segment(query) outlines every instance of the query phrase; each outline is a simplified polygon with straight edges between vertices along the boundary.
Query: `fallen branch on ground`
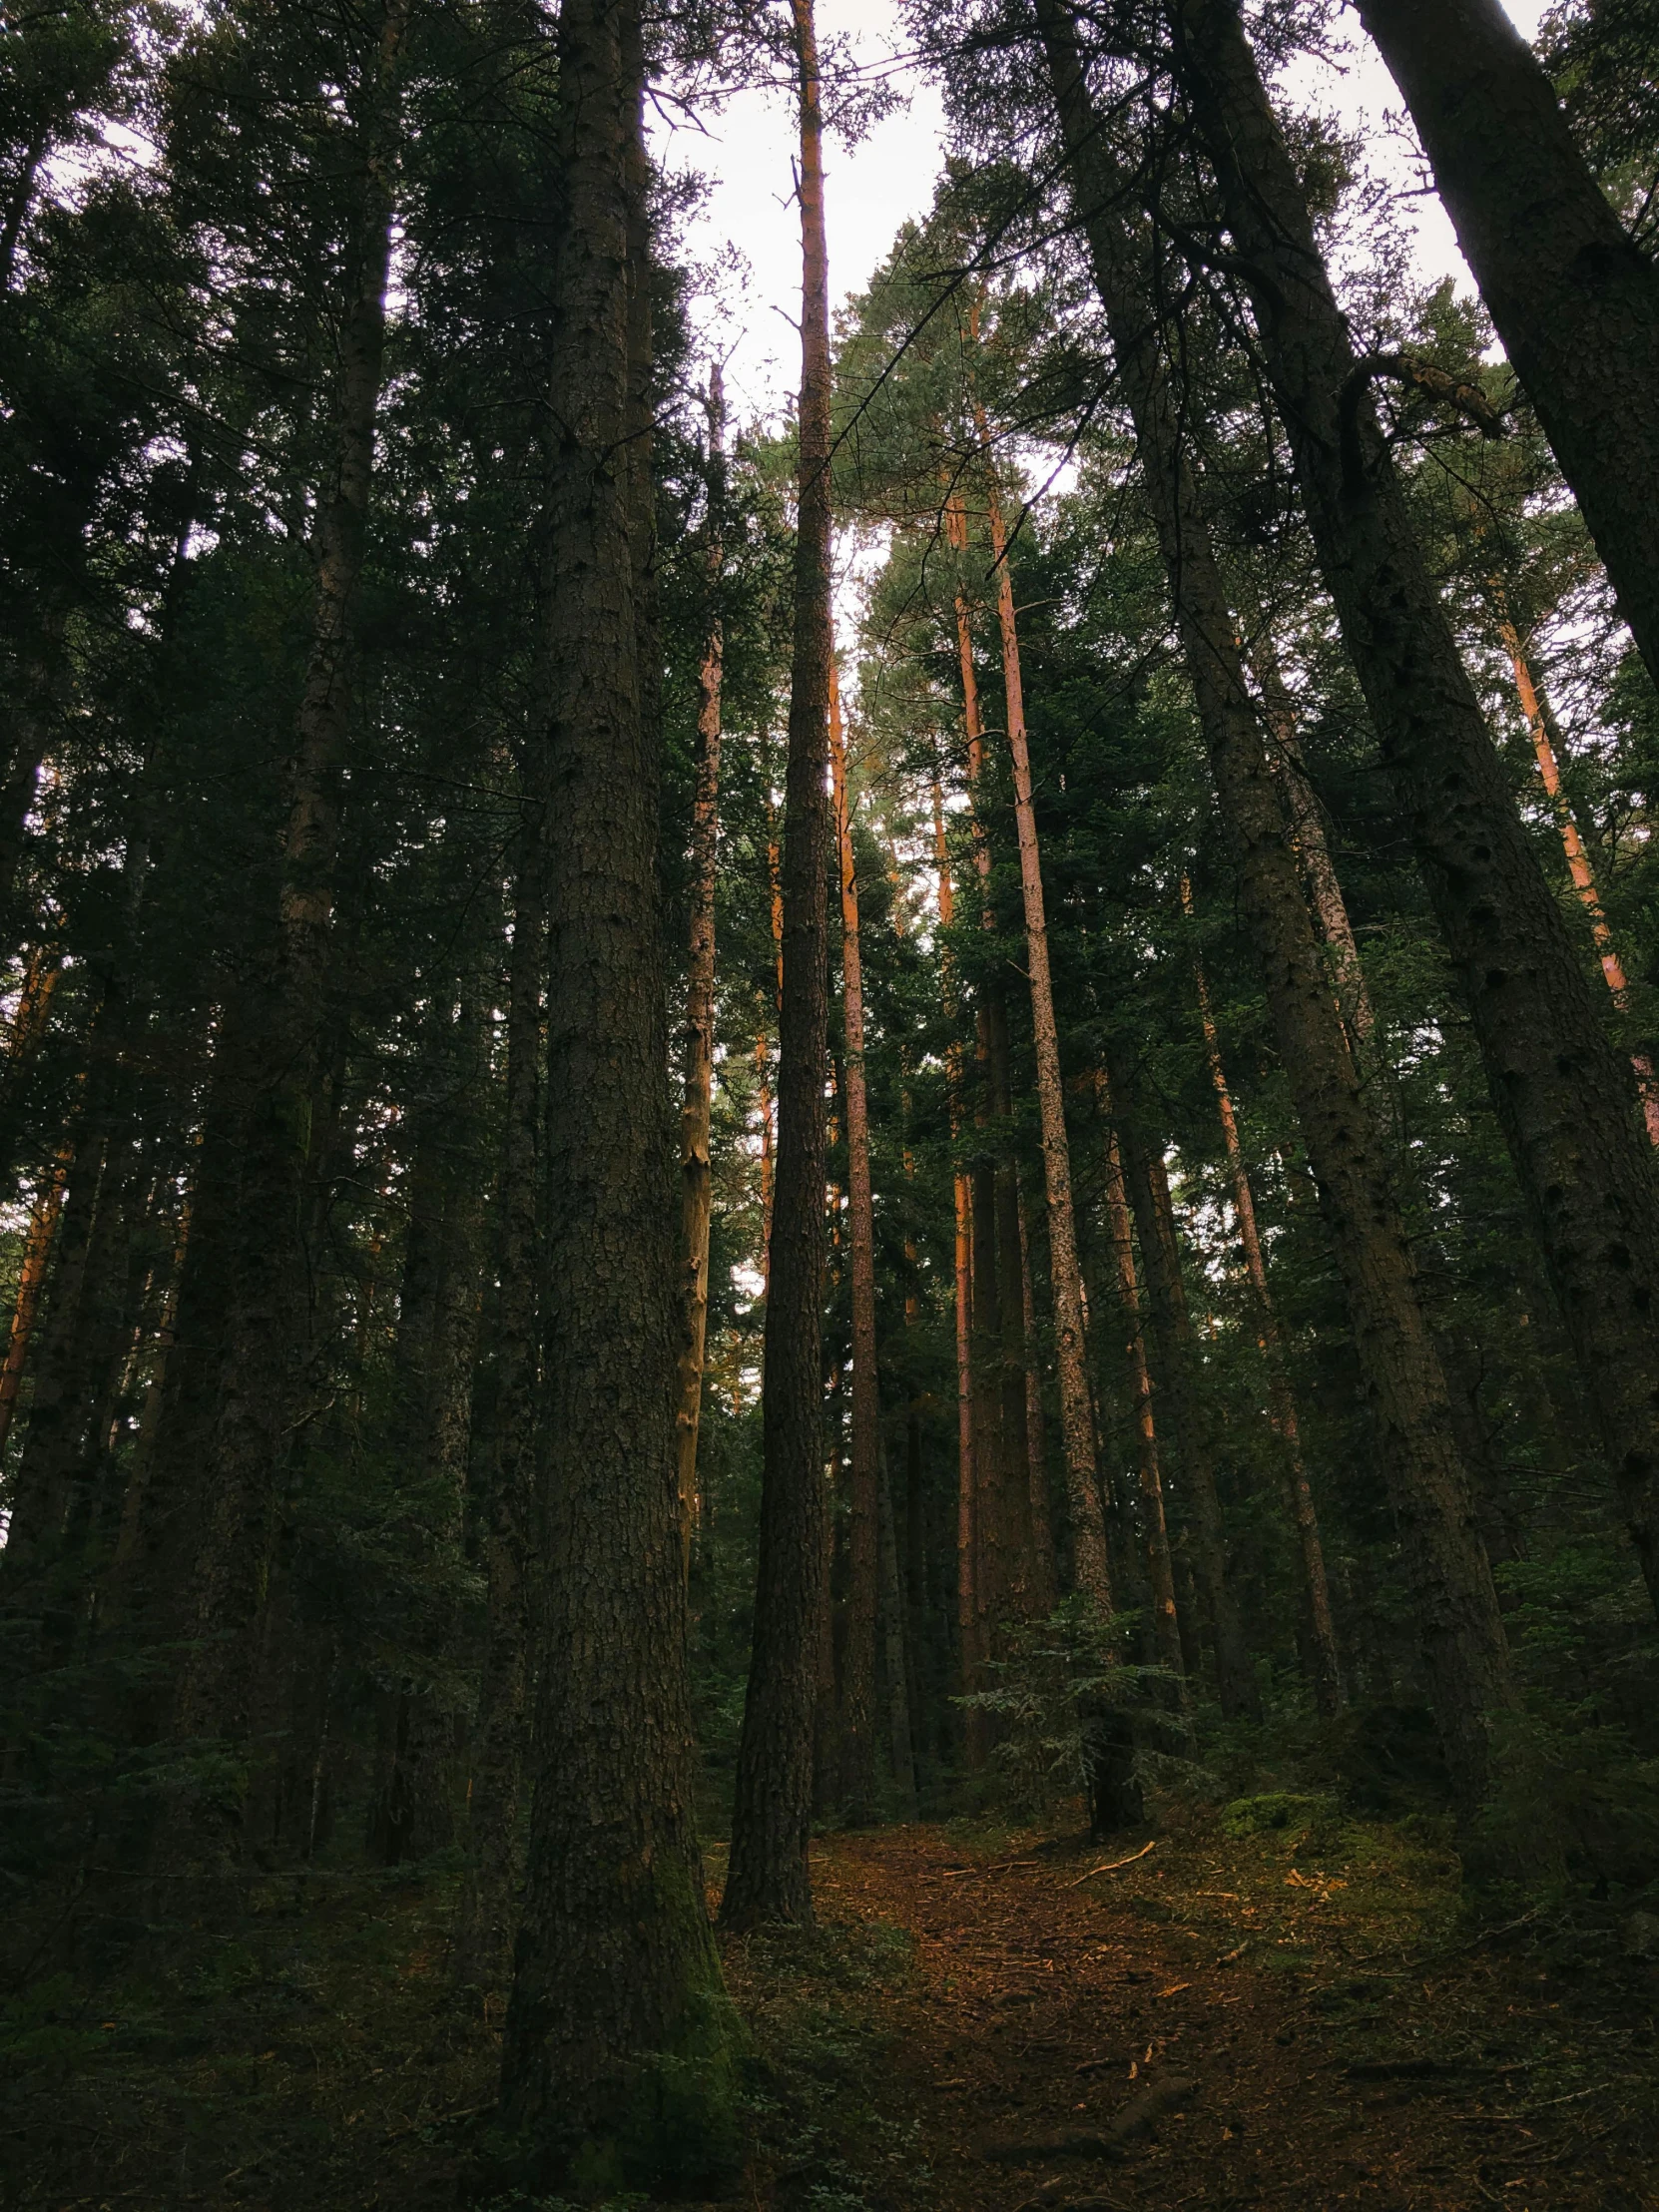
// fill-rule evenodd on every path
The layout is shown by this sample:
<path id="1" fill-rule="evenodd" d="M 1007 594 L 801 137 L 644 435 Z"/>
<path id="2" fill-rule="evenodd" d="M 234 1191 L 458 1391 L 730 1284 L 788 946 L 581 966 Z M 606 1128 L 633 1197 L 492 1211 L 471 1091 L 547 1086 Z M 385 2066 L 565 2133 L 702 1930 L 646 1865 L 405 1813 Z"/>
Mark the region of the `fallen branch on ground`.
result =
<path id="1" fill-rule="evenodd" d="M 1024 2141 L 1000 2141 L 986 2144 L 980 2153 L 985 2159 L 1003 2163 L 1033 2163 L 1051 2157 L 1102 2159 L 1114 2158 L 1129 2141 L 1149 2130 L 1160 2117 L 1186 2104 L 1197 2093 L 1198 2083 L 1190 2077 L 1172 2076 L 1153 2081 L 1121 2108 L 1103 2133 L 1077 2133 L 1061 2137 Z"/>
<path id="2" fill-rule="evenodd" d="M 1134 1863 L 1148 1855 L 1156 1846 L 1157 1839 L 1152 1839 L 1139 1851 L 1115 1862 L 1105 1863 L 1089 1870 L 1066 1887 L 1070 1888 L 1079 1887 L 1082 1883 L 1099 1875 L 1115 1871 Z"/>

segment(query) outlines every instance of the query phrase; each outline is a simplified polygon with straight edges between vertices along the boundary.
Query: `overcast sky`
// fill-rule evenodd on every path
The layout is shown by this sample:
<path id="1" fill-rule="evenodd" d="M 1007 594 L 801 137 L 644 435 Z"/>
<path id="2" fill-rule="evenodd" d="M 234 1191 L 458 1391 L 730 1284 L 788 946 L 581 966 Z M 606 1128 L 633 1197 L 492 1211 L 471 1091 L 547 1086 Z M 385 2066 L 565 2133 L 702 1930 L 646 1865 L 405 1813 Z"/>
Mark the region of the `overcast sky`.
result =
<path id="1" fill-rule="evenodd" d="M 792 104 L 781 95 L 756 92 L 735 97 L 725 114 L 708 120 L 708 136 L 658 125 L 656 139 L 674 167 L 702 172 L 713 187 L 687 241 L 698 260 L 717 261 L 735 248 L 743 273 L 728 284 L 722 344 L 733 348 L 727 371 L 730 411 L 739 420 L 778 413 L 799 378 L 799 343 L 792 319 L 799 314 L 800 243 L 791 167 L 795 128 Z M 827 149 L 827 205 L 832 305 L 862 288 L 886 255 L 900 225 L 929 207 L 942 155 L 942 109 L 935 85 L 907 70 L 908 107 L 878 126 L 854 149 L 832 141 Z M 1298 101 L 1338 113 L 1347 127 L 1362 129 L 1371 161 L 1391 183 L 1415 185 L 1403 146 L 1385 129 L 1384 116 L 1400 107 L 1394 88 L 1351 13 L 1344 16 L 1348 51 L 1341 71 L 1308 62 L 1297 68 L 1288 89 Z M 866 68 L 902 51 L 900 13 L 890 0 L 818 0 L 820 38 L 844 35 Z M 1403 201 L 1400 213 L 1416 233 L 1419 262 L 1426 276 L 1454 272 L 1469 284 L 1439 203 L 1429 198 Z M 1530 37 L 1543 10 L 1544 0 L 1504 0 L 1512 17 Z"/>

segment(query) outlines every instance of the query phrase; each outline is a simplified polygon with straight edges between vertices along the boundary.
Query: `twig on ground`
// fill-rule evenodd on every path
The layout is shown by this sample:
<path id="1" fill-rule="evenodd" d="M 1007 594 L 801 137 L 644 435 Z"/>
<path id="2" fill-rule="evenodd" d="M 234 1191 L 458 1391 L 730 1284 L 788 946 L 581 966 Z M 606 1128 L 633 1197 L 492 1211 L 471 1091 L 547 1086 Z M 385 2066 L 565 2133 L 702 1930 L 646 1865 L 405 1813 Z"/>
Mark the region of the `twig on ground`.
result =
<path id="1" fill-rule="evenodd" d="M 1089 1870 L 1065 1887 L 1074 1888 L 1099 1875 L 1115 1871 L 1132 1864 L 1145 1857 L 1156 1847 L 1157 1839 L 1152 1839 L 1139 1851 L 1115 1862 L 1105 1863 Z"/>

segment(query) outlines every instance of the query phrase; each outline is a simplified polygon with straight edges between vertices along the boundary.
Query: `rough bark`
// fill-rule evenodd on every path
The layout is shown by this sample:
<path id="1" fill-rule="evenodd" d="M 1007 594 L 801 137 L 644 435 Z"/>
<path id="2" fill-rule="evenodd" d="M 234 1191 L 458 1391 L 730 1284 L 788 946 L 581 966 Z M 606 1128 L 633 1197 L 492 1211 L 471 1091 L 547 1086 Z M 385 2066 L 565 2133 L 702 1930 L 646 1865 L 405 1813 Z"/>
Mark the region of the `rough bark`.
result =
<path id="1" fill-rule="evenodd" d="M 502 2113 L 527 2183 L 598 2194 L 624 2188 L 711 2193 L 732 2162 L 731 2035 L 692 1819 L 691 1723 L 673 1423 L 678 1281 L 664 928 L 659 885 L 661 747 L 651 673 L 660 650 L 651 619 L 650 337 L 641 21 L 637 6 L 568 0 L 559 18 L 559 135 L 564 191 L 551 290 L 550 388 L 554 397 L 538 749 L 548 802 L 547 923 L 546 1240 L 560 1260 L 541 1281 L 546 1412 L 539 1457 L 547 1525 L 537 1573 L 536 1771 L 523 1909 L 502 2052 Z"/>
<path id="2" fill-rule="evenodd" d="M 723 381 L 719 361 L 712 363 L 707 400 L 709 443 L 706 478 L 705 567 L 713 601 L 699 673 L 699 710 L 694 750 L 691 836 L 690 931 L 680 1133 L 682 1247 L 684 1258 L 684 1311 L 678 1368 L 677 1464 L 684 1557 L 688 1568 L 699 1503 L 697 1463 L 706 1339 L 712 1185 L 710 1151 L 714 1056 L 715 935 L 724 633 L 720 596 L 724 557 L 725 470 Z"/>
<path id="3" fill-rule="evenodd" d="M 1020 1298 L 1025 1354 L 1024 1378 L 1032 1564 L 1031 1599 L 1033 1614 L 1043 1618 L 1051 1611 L 1059 1591 L 1050 1505 L 1042 1375 L 1024 1193 L 1018 1193 L 1017 1227 L 1020 1271 Z"/>
<path id="4" fill-rule="evenodd" d="M 764 1347 L 763 1486 L 754 1646 L 738 1766 L 730 1867 L 721 1924 L 739 1930 L 776 1920 L 805 1926 L 813 1918 L 809 1866 L 816 1633 L 825 1602 L 822 1294 L 826 1136 L 824 1098 L 828 1052 L 828 878 L 830 825 L 827 770 L 830 657 L 830 371 L 820 79 L 812 0 L 794 0 L 801 107 L 801 205 L 804 269 L 794 633 L 782 883 L 784 992 L 780 1039 L 778 1144 Z"/>
<path id="5" fill-rule="evenodd" d="M 1233 620 L 1154 334 L 1144 236 L 1123 218 L 1125 197 L 1086 85 L 1071 16 L 1058 0 L 1036 0 L 1074 194 L 1138 440 L 1139 453 L 1222 813 L 1239 874 L 1245 917 L 1260 960 L 1275 1032 L 1345 1282 L 1359 1363 L 1389 1480 L 1454 1793 L 1467 1814 L 1485 1794 L 1490 1764 L 1490 1715 L 1513 1707 L 1515 1698 L 1490 1570 L 1476 1536 L 1467 1478 L 1456 1454 L 1445 1382 L 1421 1312 L 1412 1258 L 1364 1100 L 1360 1078 L 1331 993 L 1261 732 L 1247 687 Z"/>
<path id="6" fill-rule="evenodd" d="M 1439 193 L 1504 346 L 1584 513 L 1624 616 L 1655 679 L 1659 681 L 1659 435 L 1650 398 L 1659 381 L 1659 269 L 1627 234 L 1578 151 L 1547 74 L 1496 0 L 1359 0 L 1360 19 L 1383 56 L 1421 138 Z"/>
<path id="7" fill-rule="evenodd" d="M 1659 1182 L 1633 1106 L 1631 1071 L 1613 1046 L 1558 902 L 1525 830 L 1424 561 L 1369 395 L 1367 363 L 1358 364 L 1318 247 L 1301 184 L 1231 0 L 1178 0 L 1183 67 L 1250 284 L 1265 353 L 1288 430 L 1313 537 L 1352 659 L 1405 809 L 1422 872 L 1479 1045 L 1495 1110 L 1589 1390 L 1649 1591 L 1659 1609 L 1659 1348 L 1651 1313 L 1659 1287 Z"/>

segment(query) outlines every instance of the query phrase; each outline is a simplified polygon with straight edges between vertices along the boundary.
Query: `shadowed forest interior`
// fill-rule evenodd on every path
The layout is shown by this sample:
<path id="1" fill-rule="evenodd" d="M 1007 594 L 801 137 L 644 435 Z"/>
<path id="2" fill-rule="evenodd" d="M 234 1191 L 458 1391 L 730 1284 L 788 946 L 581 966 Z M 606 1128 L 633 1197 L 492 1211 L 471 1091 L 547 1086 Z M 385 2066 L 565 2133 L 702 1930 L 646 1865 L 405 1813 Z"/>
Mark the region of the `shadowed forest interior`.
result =
<path id="1" fill-rule="evenodd" d="M 878 52 L 789 0 L 25 0 L 0 14 L 0 2208 L 348 2212 L 735 2202 L 787 2212 L 1659 2208 L 1659 17 L 1654 0 L 1561 0 L 1527 39 L 1494 1 L 1122 0 L 892 0 Z M 754 274 L 704 251 L 699 178 L 665 155 L 761 86 L 790 123 L 800 374 L 782 416 L 728 401 Z M 836 308 L 828 257 L 836 161 L 928 85 L 946 119 L 933 203 Z M 1397 103 L 1393 176 L 1312 90 L 1322 58 L 1365 53 Z M 1444 209 L 1468 274 L 1425 277 L 1407 217 L 1414 195 Z"/>

